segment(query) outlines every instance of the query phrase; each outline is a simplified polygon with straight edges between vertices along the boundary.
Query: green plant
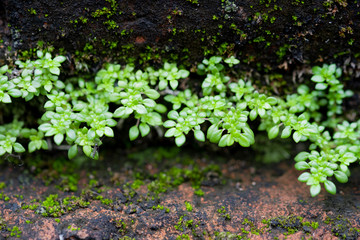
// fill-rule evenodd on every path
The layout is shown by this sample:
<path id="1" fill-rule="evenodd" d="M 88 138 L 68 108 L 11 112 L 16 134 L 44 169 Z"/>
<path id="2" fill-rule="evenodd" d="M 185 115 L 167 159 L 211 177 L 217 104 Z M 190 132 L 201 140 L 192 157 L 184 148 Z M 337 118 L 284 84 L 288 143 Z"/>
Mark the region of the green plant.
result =
<path id="1" fill-rule="evenodd" d="M 186 0 L 186 1 L 191 3 L 194 4 L 198 4 L 198 0 Z"/>
<path id="2" fill-rule="evenodd" d="M 193 207 L 192 206 L 189 202 L 185 201 L 186 210 L 189 212 L 192 212 L 193 211 Z"/>
<path id="3" fill-rule="evenodd" d="M 13 237 L 20 238 L 22 233 L 22 232 L 19 228 L 18 226 L 13 226 L 13 228 L 9 228 L 6 230 L 10 231 L 10 236 L 15 236 Z"/>
<path id="4" fill-rule="evenodd" d="M 65 145 L 68 149 L 68 158 L 75 158 L 80 148 L 88 158 L 99 158 L 99 148 L 104 138 L 114 138 L 114 127 L 118 125 L 119 119 L 127 119 L 134 124 L 129 130 L 129 140 L 136 140 L 139 136 L 146 137 L 153 126 L 166 128 L 165 137 L 173 137 L 178 148 L 184 144 L 187 138 L 192 136 L 203 143 L 206 139 L 222 148 L 236 143 L 244 147 L 252 146 L 255 141 L 253 126 L 260 122 L 258 130 L 267 132 L 268 138 L 292 138 L 294 142 L 311 141 L 310 150 L 297 154 L 295 167 L 299 170 L 310 170 L 300 175 L 299 180 L 307 183 L 310 187 L 311 196 L 315 196 L 320 192 L 322 183 L 328 192 L 333 194 L 337 191 L 331 177 L 345 183 L 350 175 L 348 166 L 360 158 L 359 138 L 360 134 L 359 121 L 350 123 L 343 117 L 341 106 L 343 99 L 352 95 L 351 91 L 345 90 L 339 79 L 341 75 L 341 69 L 332 64 L 313 68 L 313 76 L 308 84 L 299 86 L 296 93 L 290 95 L 285 98 L 275 97 L 268 93 L 259 91 L 250 81 L 232 78 L 226 74 L 226 69 L 240 62 L 234 56 L 224 60 L 217 55 L 205 60 L 197 66 L 197 73 L 204 78 L 199 92 L 190 89 L 182 90 L 179 86 L 179 81 L 188 78 L 190 72 L 172 63 L 165 62 L 162 68 L 156 69 L 149 67 L 144 70 L 136 70 L 133 65 L 106 64 L 96 75 L 94 80 L 81 78 L 59 79 L 61 63 L 67 59 L 62 56 L 52 57 L 49 52 L 37 51 L 37 60 L 16 61 L 16 69 L 9 69 L 6 65 L 0 68 L 0 100 L 4 109 L 13 116 L 13 121 L 0 125 L 0 156 L 26 152 L 22 144 L 27 143 L 28 152 L 52 147 L 53 143 L 58 146 Z M 42 117 L 36 123 L 20 121 L 25 112 L 15 108 L 7 108 L 15 97 L 17 102 L 32 102 L 34 98 L 43 105 Z M 166 188 L 154 184 L 149 186 L 159 192 L 166 191 Z M 169 103 L 171 110 L 165 107 L 163 100 Z M 322 116 L 320 111 L 327 111 L 327 117 Z M 311 82 L 315 83 L 314 90 Z"/>

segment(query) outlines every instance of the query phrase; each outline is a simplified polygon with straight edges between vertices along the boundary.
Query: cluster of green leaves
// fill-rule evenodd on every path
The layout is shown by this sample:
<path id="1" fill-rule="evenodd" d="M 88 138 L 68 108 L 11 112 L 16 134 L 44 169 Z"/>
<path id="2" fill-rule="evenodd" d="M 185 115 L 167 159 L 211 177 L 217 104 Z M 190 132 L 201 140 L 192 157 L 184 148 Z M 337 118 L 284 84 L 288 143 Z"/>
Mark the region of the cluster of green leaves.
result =
<path id="1" fill-rule="evenodd" d="M 50 53 L 45 54 L 41 51 L 36 52 L 39 59 L 34 61 L 28 60 L 26 62 L 16 61 L 15 63 L 18 67 L 18 69 L 10 70 L 7 65 L 0 67 L 0 102 L 7 104 L 11 103 L 13 98 L 23 98 L 28 102 L 36 96 L 49 94 L 53 88 L 60 89 L 65 87 L 64 83 L 58 79 L 61 63 L 67 59 L 62 56 L 52 57 Z M 0 156 L 5 154 L 20 153 L 24 152 L 25 148 L 17 141 L 18 137 L 30 139 L 28 148 L 30 153 L 38 149 L 48 149 L 47 142 L 43 140 L 44 134 L 35 129 L 23 128 L 24 122 L 18 120 L 15 114 L 13 122 L 0 126 Z"/>
<path id="2" fill-rule="evenodd" d="M 39 128 L 26 128 L 18 115 L 14 115 L 14 121 L 0 126 L 0 155 L 25 152 L 25 148 L 17 139 L 28 139 L 28 152 L 49 148 L 49 136 L 56 145 L 67 145 L 69 158 L 74 158 L 80 149 L 90 158 L 98 158 L 98 149 L 104 137 L 114 137 L 114 127 L 118 125 L 120 119 L 131 119 L 134 124 L 129 130 L 129 138 L 132 140 L 149 135 L 152 126 L 163 126 L 166 130 L 164 136 L 175 138 L 175 144 L 179 147 L 183 145 L 190 133 L 199 141 L 203 142 L 207 139 L 222 148 L 237 143 L 244 148 L 254 144 L 255 140 L 252 121 L 260 122 L 258 130 L 266 131 L 269 139 L 280 138 L 292 138 L 294 142 L 311 141 L 309 152 L 303 152 L 297 155 L 295 167 L 299 170 L 310 170 L 300 175 L 299 180 L 308 183 L 312 197 L 320 193 L 322 183 L 328 192 L 335 193 L 337 189 L 332 181 L 333 176 L 340 182 L 346 182 L 350 174 L 348 166 L 360 158 L 359 138 L 360 134 L 359 122 L 350 123 L 341 118 L 341 105 L 344 98 L 353 95 L 350 90 L 345 91 L 339 80 L 342 71 L 333 64 L 313 68 L 313 75 L 311 79 L 315 84 L 312 91 L 311 84 L 298 86 L 297 92 L 283 99 L 257 90 L 249 80 L 233 79 L 225 74 L 226 64 L 230 67 L 239 63 L 238 59 L 231 57 L 225 60 L 217 56 L 205 59 L 197 66 L 197 73 L 204 77 L 200 91 L 196 92 L 192 89 L 179 89 L 179 80 L 189 77 L 189 71 L 167 62 L 159 70 L 149 67 L 144 70 L 138 70 L 132 65 L 108 64 L 96 74 L 95 79 L 71 78 L 63 81 L 59 80 L 60 66 L 66 59 L 63 55 L 52 58 L 51 54 L 37 51 L 38 60 L 17 61 L 15 69 L 9 70 L 7 66 L 0 67 L 0 100 L 5 104 L 10 104 L 13 98 L 22 98 L 29 101 L 36 97 L 43 98 L 44 113 L 39 121 Z M 172 109 L 166 109 L 163 100 L 169 103 Z M 322 116 L 321 111 L 327 111 L 327 117 Z"/>

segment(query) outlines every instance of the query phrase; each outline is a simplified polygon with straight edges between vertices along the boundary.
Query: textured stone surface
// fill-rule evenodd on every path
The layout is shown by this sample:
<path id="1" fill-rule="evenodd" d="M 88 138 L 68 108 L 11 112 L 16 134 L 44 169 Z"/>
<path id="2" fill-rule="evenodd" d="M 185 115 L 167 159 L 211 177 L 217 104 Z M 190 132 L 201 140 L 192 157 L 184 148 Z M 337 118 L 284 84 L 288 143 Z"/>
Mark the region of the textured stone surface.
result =
<path id="1" fill-rule="evenodd" d="M 297 64 L 308 61 L 334 61 L 337 55 L 336 61 L 343 62 L 350 55 L 355 56 L 359 51 L 360 4 L 355 1 L 292 1 L 284 0 L 272 1 L 232 0 L 220 1 L 216 0 L 200 1 L 196 4 L 185 0 L 126 0 L 122 1 L 112 0 L 83 0 L 77 1 L 39 0 L 35 1 L 23 0 L 3 0 L 0 4 L 0 33 L 6 44 L 14 49 L 26 49 L 35 47 L 38 40 L 52 43 L 57 48 L 64 48 L 71 52 L 83 50 L 86 43 L 93 45 L 94 49 L 89 52 L 98 56 L 117 58 L 143 55 L 144 59 L 157 59 L 157 54 L 168 56 L 172 53 L 178 54 L 180 59 L 202 59 L 205 54 L 217 54 L 222 43 L 228 43 L 219 50 L 225 55 L 236 53 L 245 62 L 255 65 L 260 62 L 267 66 L 277 66 L 284 63 Z"/>

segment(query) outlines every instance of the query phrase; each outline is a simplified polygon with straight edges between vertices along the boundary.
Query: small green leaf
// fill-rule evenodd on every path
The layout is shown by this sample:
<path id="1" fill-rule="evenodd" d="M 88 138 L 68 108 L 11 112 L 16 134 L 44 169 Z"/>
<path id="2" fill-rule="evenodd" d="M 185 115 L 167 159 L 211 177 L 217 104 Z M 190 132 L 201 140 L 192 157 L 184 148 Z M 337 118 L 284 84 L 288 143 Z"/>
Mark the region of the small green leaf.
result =
<path id="1" fill-rule="evenodd" d="M 344 172 L 340 171 L 336 171 L 335 170 L 334 175 L 338 182 L 343 183 L 349 182 L 348 181 L 348 177 Z"/>
<path id="2" fill-rule="evenodd" d="M 239 144 L 243 147 L 249 147 L 251 144 L 251 142 L 249 138 L 244 135 L 246 134 L 240 134 L 239 139 Z"/>
<path id="3" fill-rule="evenodd" d="M 274 105 L 279 101 L 274 97 L 268 97 L 266 100 L 266 102 L 270 104 L 270 105 Z"/>
<path id="4" fill-rule="evenodd" d="M 300 161 L 301 162 L 297 162 L 295 165 L 295 169 L 299 170 L 300 171 L 305 170 L 310 168 L 309 164 L 308 163 L 304 161 Z"/>
<path id="5" fill-rule="evenodd" d="M 146 123 L 152 126 L 160 126 L 162 124 L 162 120 L 161 115 L 155 112 L 151 112 L 149 113 L 148 113 L 146 117 L 147 117 Z"/>
<path id="6" fill-rule="evenodd" d="M 104 129 L 98 129 L 95 131 L 98 136 L 101 137 L 104 135 Z"/>
<path id="7" fill-rule="evenodd" d="M 175 126 L 176 124 L 176 122 L 172 120 L 168 120 L 164 122 L 163 125 L 165 128 L 170 128 Z"/>
<path id="8" fill-rule="evenodd" d="M 46 141 L 44 140 L 42 140 L 41 143 L 41 148 L 45 150 L 48 150 L 48 145 Z"/>
<path id="9" fill-rule="evenodd" d="M 298 181 L 303 182 L 307 182 L 309 178 L 311 175 L 309 172 L 305 172 L 303 173 L 298 177 Z"/>
<path id="10" fill-rule="evenodd" d="M 159 85 L 159 90 L 164 90 L 167 86 L 168 84 L 166 80 L 160 80 Z"/>
<path id="11" fill-rule="evenodd" d="M 205 134 L 200 130 L 195 130 L 194 134 L 195 138 L 196 139 L 201 142 L 204 142 L 205 140 Z"/>
<path id="12" fill-rule="evenodd" d="M 298 154 L 297 155 L 294 160 L 297 162 L 303 161 L 307 160 L 310 154 L 311 153 L 305 152 L 301 152 Z"/>
<path id="13" fill-rule="evenodd" d="M 182 146 L 185 142 L 186 140 L 186 138 L 184 134 L 181 134 L 181 135 L 175 138 L 175 142 L 178 147 Z"/>
<path id="14" fill-rule="evenodd" d="M 293 136 L 293 140 L 297 143 L 301 140 L 302 136 L 297 130 L 296 132 L 294 132 Z"/>
<path id="15" fill-rule="evenodd" d="M 222 133 L 223 132 L 216 127 L 218 126 L 214 124 L 210 126 L 207 132 L 207 137 L 210 141 L 210 142 L 214 143 L 218 143 L 221 137 Z"/>
<path id="16" fill-rule="evenodd" d="M 291 127 L 290 126 L 286 126 L 283 130 L 281 136 L 281 138 L 288 138 L 291 134 Z"/>
<path id="17" fill-rule="evenodd" d="M 156 111 L 160 113 L 165 113 L 167 110 L 166 106 L 165 106 L 162 104 L 156 104 L 155 109 L 154 107 L 155 111 Z"/>
<path id="18" fill-rule="evenodd" d="M 96 136 L 96 132 L 92 129 L 89 129 L 87 133 L 87 135 L 88 139 L 93 140 L 94 140 Z"/>
<path id="19" fill-rule="evenodd" d="M 104 134 L 108 137 L 114 137 L 114 133 L 112 129 L 113 128 L 107 127 L 105 127 L 104 130 Z"/>
<path id="20" fill-rule="evenodd" d="M 114 121 L 116 120 L 109 118 L 111 119 L 106 119 L 106 125 L 110 127 L 115 127 L 117 125 L 117 121 Z"/>
<path id="21" fill-rule="evenodd" d="M 53 86 L 51 82 L 49 82 L 49 83 L 44 85 L 44 89 L 48 92 L 50 92 Z"/>
<path id="22" fill-rule="evenodd" d="M 186 70 L 183 69 L 179 70 L 179 71 L 177 75 L 179 78 L 185 78 L 189 76 L 190 72 Z"/>
<path id="23" fill-rule="evenodd" d="M 59 63 L 60 63 L 64 62 L 66 59 L 66 57 L 60 55 L 56 57 L 52 60 Z"/>
<path id="24" fill-rule="evenodd" d="M 268 133 L 268 137 L 270 140 L 276 138 L 278 135 L 279 131 L 279 127 L 280 126 L 276 125 L 274 126 L 270 129 Z"/>
<path id="25" fill-rule="evenodd" d="M 166 131 L 164 136 L 166 137 L 170 137 L 174 136 L 176 129 L 177 128 L 171 128 Z"/>
<path id="26" fill-rule="evenodd" d="M 15 143 L 13 146 L 15 152 L 16 152 L 20 153 L 25 152 L 25 148 L 19 143 Z"/>
<path id="27" fill-rule="evenodd" d="M 178 85 L 178 81 L 176 80 L 171 80 L 170 83 L 171 88 L 174 90 L 176 89 Z"/>
<path id="28" fill-rule="evenodd" d="M 53 108 L 55 106 L 53 102 L 49 101 L 48 101 L 44 104 L 44 108 Z"/>
<path id="29" fill-rule="evenodd" d="M 175 120 L 178 119 L 179 115 L 180 114 L 176 111 L 173 110 L 168 113 L 168 118 L 171 119 Z"/>
<path id="30" fill-rule="evenodd" d="M 144 99 L 142 103 L 147 107 L 150 108 L 154 108 L 156 106 L 156 102 L 153 100 L 149 98 L 148 99 Z"/>
<path id="31" fill-rule="evenodd" d="M 160 92 L 159 94 L 156 90 L 152 89 L 149 89 L 144 92 L 145 94 L 146 95 L 150 98 L 155 100 L 156 99 L 160 97 Z"/>
<path id="32" fill-rule="evenodd" d="M 135 125 L 131 127 L 129 131 L 129 137 L 131 141 L 135 140 L 139 135 L 139 129 L 137 125 Z"/>
<path id="33" fill-rule="evenodd" d="M 228 138 L 230 137 L 230 134 L 226 134 L 222 136 L 218 144 L 219 147 L 226 147 L 228 142 Z"/>
<path id="34" fill-rule="evenodd" d="M 1 146 L 0 147 L 0 156 L 4 155 L 6 153 L 5 149 Z"/>
<path id="35" fill-rule="evenodd" d="M 64 135 L 60 133 L 57 133 L 54 137 L 54 142 L 58 145 L 60 145 L 62 142 L 64 138 Z"/>
<path id="36" fill-rule="evenodd" d="M 335 195 L 336 193 L 336 187 L 334 183 L 328 180 L 327 179 L 324 183 L 325 188 L 327 191 L 328 192 L 331 194 Z"/>
<path id="37" fill-rule="evenodd" d="M 139 104 L 135 106 L 134 109 L 137 113 L 142 114 L 146 114 L 147 112 L 146 107 L 145 109 L 144 105 Z"/>
<path id="38" fill-rule="evenodd" d="M 21 97 L 22 96 L 22 92 L 19 90 L 14 88 L 14 89 L 9 90 L 8 93 L 10 95 L 15 98 Z"/>
<path id="39" fill-rule="evenodd" d="M 4 103 L 11 103 L 12 102 L 9 94 L 5 93 L 4 94 L 1 101 Z"/>
<path id="40" fill-rule="evenodd" d="M 37 52 L 37 57 L 40 58 L 44 57 L 43 56 L 43 52 L 41 50 L 37 50 L 36 54 Z"/>
<path id="41" fill-rule="evenodd" d="M 322 68 L 318 66 L 316 66 L 312 68 L 312 72 L 314 75 L 318 75 L 321 74 L 321 70 Z"/>
<path id="42" fill-rule="evenodd" d="M 45 124 L 41 124 L 38 128 L 40 131 L 45 132 L 49 131 L 52 127 L 53 126 L 49 123 L 43 123 Z"/>
<path id="43" fill-rule="evenodd" d="M 314 76 L 313 75 L 311 79 L 313 82 L 320 83 L 321 83 L 325 81 L 325 79 L 320 75 L 315 75 Z"/>
<path id="44" fill-rule="evenodd" d="M 28 145 L 28 149 L 29 153 L 31 153 L 35 151 L 37 149 L 36 144 L 34 141 L 30 141 Z"/>
<path id="45" fill-rule="evenodd" d="M 76 137 L 76 134 L 74 130 L 72 129 L 67 129 L 66 132 L 66 134 L 70 141 L 75 141 Z"/>
<path id="46" fill-rule="evenodd" d="M 265 116 L 266 112 L 267 111 L 263 108 L 258 108 L 257 113 L 258 111 L 259 116 L 262 118 Z"/>
<path id="47" fill-rule="evenodd" d="M 78 146 L 76 145 L 74 145 L 70 147 L 68 151 L 68 158 L 71 159 L 72 159 L 77 155 L 78 151 Z"/>
<path id="48" fill-rule="evenodd" d="M 319 184 L 314 184 L 316 185 L 311 185 L 310 189 L 310 193 L 312 197 L 315 197 L 316 196 L 320 193 L 321 189 L 321 185 Z"/>
<path id="49" fill-rule="evenodd" d="M 114 113 L 113 116 L 113 117 L 120 118 L 127 117 L 125 116 L 129 115 L 128 111 L 126 110 L 129 109 L 131 110 L 131 113 L 129 114 L 131 114 L 133 110 L 131 108 L 127 108 L 122 106 L 122 107 L 117 108 Z"/>
<path id="50" fill-rule="evenodd" d="M 328 84 L 324 83 L 318 83 L 315 85 L 315 89 L 318 90 L 325 90 L 328 86 Z"/>
<path id="51" fill-rule="evenodd" d="M 250 119 L 251 121 L 255 120 L 257 116 L 257 112 L 256 109 L 252 109 L 250 112 Z"/>
<path id="52" fill-rule="evenodd" d="M 83 152 L 84 152 L 86 156 L 91 157 L 92 151 L 92 147 L 89 145 L 84 145 L 83 148 Z"/>
<path id="53" fill-rule="evenodd" d="M 142 137 L 143 137 L 149 134 L 150 130 L 150 129 L 149 125 L 145 123 L 141 123 L 139 126 L 140 132 Z"/>
<path id="54" fill-rule="evenodd" d="M 51 73 L 55 75 L 59 75 L 60 73 L 60 69 L 57 67 L 52 67 L 49 69 Z"/>

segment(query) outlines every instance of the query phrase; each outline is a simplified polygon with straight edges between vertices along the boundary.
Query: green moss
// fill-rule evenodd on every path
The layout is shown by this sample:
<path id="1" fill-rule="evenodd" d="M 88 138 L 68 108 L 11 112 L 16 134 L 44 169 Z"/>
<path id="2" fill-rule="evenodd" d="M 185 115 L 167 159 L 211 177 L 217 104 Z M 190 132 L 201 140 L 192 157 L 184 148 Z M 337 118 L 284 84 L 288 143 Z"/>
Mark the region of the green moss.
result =
<path id="1" fill-rule="evenodd" d="M 360 229 L 355 228 L 351 226 L 351 224 L 349 220 L 340 215 L 334 218 L 329 218 L 325 219 L 331 224 L 331 231 L 333 234 L 334 235 L 342 239 L 357 239 L 359 236 Z"/>
<path id="2" fill-rule="evenodd" d="M 192 206 L 189 202 L 185 201 L 186 210 L 189 212 L 192 212 L 193 211 L 193 207 Z"/>
<path id="3" fill-rule="evenodd" d="M 87 206 L 91 203 L 87 201 L 86 201 L 79 197 L 73 196 L 71 197 L 67 197 L 61 200 L 58 199 L 58 195 L 56 194 L 50 194 L 44 201 L 39 204 L 35 204 L 25 205 L 22 206 L 22 209 L 25 209 L 36 210 L 36 213 L 40 214 L 45 217 L 58 217 L 66 213 L 67 212 L 73 211 L 79 207 L 84 208 L 89 207 Z"/>
<path id="4" fill-rule="evenodd" d="M 32 15 L 37 15 L 37 13 L 35 9 L 34 8 L 30 8 L 29 10 L 28 8 L 28 12 Z"/>
<path id="5" fill-rule="evenodd" d="M 6 229 L 10 232 L 10 236 L 18 238 L 22 237 L 21 236 L 22 232 L 18 226 L 13 226 L 13 228 L 8 228 Z"/>
<path id="6" fill-rule="evenodd" d="M 113 20 L 106 20 L 108 21 L 104 21 L 103 24 L 106 25 L 108 30 L 112 30 L 118 28 L 119 28 L 119 27 L 115 21 Z"/>
<path id="7" fill-rule="evenodd" d="M 186 0 L 186 1 L 191 3 L 194 4 L 198 4 L 198 0 Z"/>
<path id="8" fill-rule="evenodd" d="M 145 184 L 144 183 L 142 180 L 138 179 L 137 179 L 131 184 L 131 188 L 135 189 L 139 189 L 141 185 Z"/>
<path id="9" fill-rule="evenodd" d="M 266 224 L 267 229 L 268 228 L 275 229 L 280 229 L 285 236 L 293 234 L 299 231 L 302 231 L 308 234 L 310 233 L 311 229 L 308 228 L 310 227 L 314 230 L 315 230 L 319 227 L 319 223 L 315 221 L 304 221 L 303 217 L 290 215 L 291 216 L 281 216 L 269 219 L 264 219 L 263 218 L 262 223 Z"/>
<path id="10" fill-rule="evenodd" d="M 101 200 L 101 202 L 102 204 L 110 206 L 113 202 L 113 200 L 109 199 L 105 199 L 107 198 Z"/>
<path id="11" fill-rule="evenodd" d="M 202 181 L 206 172 L 210 171 L 209 169 L 199 170 L 196 166 L 191 170 L 174 167 L 169 170 L 154 175 L 155 180 L 151 182 L 148 186 L 149 191 L 156 193 L 154 194 L 164 193 L 169 189 L 178 186 L 186 181 L 190 181 L 194 188 L 199 188 Z"/>
<path id="12" fill-rule="evenodd" d="M 73 225 L 69 225 L 68 228 L 70 231 L 77 231 L 81 230 L 79 226 L 78 228 L 71 226 Z"/>
<path id="13" fill-rule="evenodd" d="M 198 189 L 194 191 L 194 194 L 198 196 L 204 196 L 204 194 L 203 190 L 199 189 Z"/>
<path id="14" fill-rule="evenodd" d="M 11 200 L 10 199 L 9 197 L 2 192 L 0 194 L 0 200 L 7 201 Z"/>
<path id="15" fill-rule="evenodd" d="M 6 225 L 7 226 L 4 219 L 1 217 L 0 218 L 0 231 L 3 231 L 1 230 L 6 229 Z"/>
<path id="16" fill-rule="evenodd" d="M 118 232 L 122 235 L 126 234 L 127 230 L 126 231 L 127 225 L 124 221 L 120 219 L 121 220 L 116 221 L 116 227 L 118 228 Z"/>
<path id="17" fill-rule="evenodd" d="M 79 177 L 77 174 L 65 174 L 62 176 L 62 180 L 60 183 L 57 187 L 59 189 L 63 191 L 69 192 L 68 191 L 74 192 L 77 191 L 78 188 L 77 185 Z"/>
<path id="18" fill-rule="evenodd" d="M 165 207 L 162 205 L 156 205 L 158 206 L 153 206 L 152 209 L 155 210 L 165 210 L 165 213 L 169 213 L 170 211 L 170 209 L 166 207 Z"/>
<path id="19" fill-rule="evenodd" d="M 0 190 L 4 189 L 6 186 L 5 182 L 0 182 Z"/>

